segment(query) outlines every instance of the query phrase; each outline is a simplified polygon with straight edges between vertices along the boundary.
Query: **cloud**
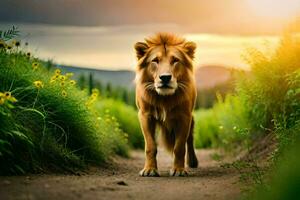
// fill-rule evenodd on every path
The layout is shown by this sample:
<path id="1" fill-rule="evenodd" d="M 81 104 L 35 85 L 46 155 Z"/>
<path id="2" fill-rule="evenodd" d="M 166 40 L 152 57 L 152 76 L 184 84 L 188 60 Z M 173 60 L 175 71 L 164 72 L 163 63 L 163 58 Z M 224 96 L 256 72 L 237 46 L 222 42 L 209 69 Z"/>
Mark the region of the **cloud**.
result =
<path id="1" fill-rule="evenodd" d="M 110 26 L 131 25 L 171 23 L 183 26 L 190 32 L 224 33 L 229 34 L 244 34 L 273 33 L 277 32 L 281 29 L 282 25 L 278 20 L 274 23 L 270 23 L 269 19 L 264 19 L 254 15 L 252 11 L 247 6 L 244 0 L 183 0 L 151 0 L 153 1 L 142 0 L 62 0 L 1 0 L 0 5 L 0 21 L 5 22 L 16 22 L 41 23 L 63 25 L 92 26 Z"/>
<path id="2" fill-rule="evenodd" d="M 197 46 L 195 58 L 195 66 L 216 65 L 223 65 L 233 67 L 240 67 L 247 68 L 246 64 L 240 56 L 244 52 L 247 47 L 253 47 L 264 50 L 266 41 L 270 42 L 268 48 L 273 49 L 278 42 L 278 37 L 274 36 L 236 36 L 192 33 L 188 34 L 179 26 L 171 24 L 157 24 L 121 26 L 105 26 L 97 27 L 75 26 L 43 25 L 28 24 L 17 24 L 21 33 L 21 43 L 28 42 L 29 46 L 25 50 L 42 59 L 52 59 L 55 63 L 73 66 L 100 68 L 111 69 L 109 70 L 127 69 L 134 70 L 136 65 L 136 58 L 134 48 L 134 44 L 139 41 L 143 41 L 144 38 L 151 35 L 158 30 L 166 30 L 181 34 L 189 40 L 196 42 Z M 0 30 L 6 29 L 11 26 L 1 24 Z"/>

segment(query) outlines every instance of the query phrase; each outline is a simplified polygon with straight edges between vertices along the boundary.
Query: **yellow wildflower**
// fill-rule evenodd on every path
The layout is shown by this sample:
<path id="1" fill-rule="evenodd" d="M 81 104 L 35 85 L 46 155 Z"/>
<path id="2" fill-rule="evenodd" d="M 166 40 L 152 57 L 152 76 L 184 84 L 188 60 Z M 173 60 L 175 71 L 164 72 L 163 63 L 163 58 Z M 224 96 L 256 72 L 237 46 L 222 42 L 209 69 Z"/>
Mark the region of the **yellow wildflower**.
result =
<path id="1" fill-rule="evenodd" d="M 15 39 L 14 38 L 11 42 L 11 46 L 13 47 L 14 46 L 19 47 L 20 45 L 20 41 Z"/>
<path id="2" fill-rule="evenodd" d="M 76 83 L 76 81 L 75 80 L 71 80 L 70 83 L 71 85 L 75 85 Z"/>
<path id="3" fill-rule="evenodd" d="M 27 57 L 30 57 L 31 55 L 30 51 L 29 53 L 28 51 L 26 54 Z"/>
<path id="4" fill-rule="evenodd" d="M 60 84 L 61 87 L 65 87 L 65 82 L 63 80 Z"/>
<path id="5" fill-rule="evenodd" d="M 15 39 L 12 41 L 12 45 L 18 47 L 21 45 L 20 41 Z"/>
<path id="6" fill-rule="evenodd" d="M 95 96 L 91 96 L 90 99 L 91 102 L 93 102 L 97 100 L 97 97 Z"/>
<path id="7" fill-rule="evenodd" d="M 35 62 L 31 64 L 33 65 L 32 66 L 33 70 L 35 70 L 39 67 L 39 63 Z"/>
<path id="8" fill-rule="evenodd" d="M 43 82 L 38 80 L 39 81 L 35 81 L 33 82 L 36 88 L 39 89 L 43 88 L 44 86 Z"/>
<path id="9" fill-rule="evenodd" d="M 9 50 L 13 48 L 13 46 L 9 44 L 5 46 L 7 47 L 6 48 Z"/>
<path id="10" fill-rule="evenodd" d="M 97 88 L 93 88 L 95 89 L 92 89 L 92 93 L 99 94 L 99 90 Z"/>
<path id="11" fill-rule="evenodd" d="M 56 75 L 60 75 L 61 74 L 61 70 L 60 69 L 56 69 L 55 72 Z"/>
<path id="12" fill-rule="evenodd" d="M 4 97 L 6 99 L 7 99 L 11 98 L 11 92 L 4 92 L 3 98 Z"/>
<path id="13" fill-rule="evenodd" d="M 97 98 L 98 96 L 98 94 L 96 93 L 92 93 L 91 97 L 93 98 Z"/>
<path id="14" fill-rule="evenodd" d="M 0 104 L 4 104 L 6 100 L 10 101 L 11 102 L 17 102 L 17 99 L 11 95 L 11 92 L 3 92 L 5 93 L 0 92 Z"/>
<path id="15" fill-rule="evenodd" d="M 64 81 L 68 78 L 64 75 L 60 75 L 59 77 L 61 81 Z"/>
<path id="16" fill-rule="evenodd" d="M 62 90 L 62 93 L 61 93 L 64 98 L 67 97 L 67 92 L 64 90 Z"/>

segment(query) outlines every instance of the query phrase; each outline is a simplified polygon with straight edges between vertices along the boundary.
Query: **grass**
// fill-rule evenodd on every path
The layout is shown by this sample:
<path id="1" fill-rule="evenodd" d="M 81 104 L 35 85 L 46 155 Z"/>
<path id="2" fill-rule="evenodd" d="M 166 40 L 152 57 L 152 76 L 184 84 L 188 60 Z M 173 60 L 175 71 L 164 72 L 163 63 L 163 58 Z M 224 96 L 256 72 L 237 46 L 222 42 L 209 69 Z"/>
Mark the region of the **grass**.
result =
<path id="1" fill-rule="evenodd" d="M 251 74 L 249 75 L 241 72 L 236 84 L 236 93 L 227 95 L 224 99 L 218 97 L 218 101 L 210 110 L 199 110 L 195 112 L 196 124 L 195 130 L 196 144 L 197 147 L 213 147 L 220 146 L 225 147 L 245 144 L 261 135 L 271 132 L 275 133 L 279 142 L 279 147 L 276 152 L 279 154 L 300 132 L 298 124 L 300 123 L 300 103 L 299 99 L 300 89 L 300 41 L 299 36 L 290 35 L 283 38 L 277 49 L 273 52 L 262 52 L 251 48 L 246 54 L 245 58 L 251 67 Z"/>
<path id="2" fill-rule="evenodd" d="M 194 113 L 196 122 L 195 129 L 195 143 L 197 148 L 223 147 L 229 150 L 234 148 L 237 146 L 246 144 L 249 137 L 249 132 L 251 128 L 251 124 L 248 115 L 247 110 L 243 103 L 245 102 L 241 97 L 232 95 L 227 95 L 224 100 L 219 97 L 217 102 L 212 109 L 202 110 L 198 110 Z"/>
<path id="3" fill-rule="evenodd" d="M 206 148 L 213 147 L 217 144 L 218 144 L 217 140 L 219 140 L 219 129 L 220 125 L 219 125 L 217 120 L 215 120 L 215 114 L 212 109 L 209 109 L 205 110 L 199 110 L 194 113 L 196 123 L 195 126 L 194 133 L 195 131 L 195 144 L 196 148 Z"/>
<path id="4" fill-rule="evenodd" d="M 111 120 L 112 117 L 108 114 L 104 115 L 102 111 L 95 108 L 97 101 L 101 104 L 96 93 L 89 97 L 86 92 L 78 89 L 70 74 L 62 74 L 59 70 L 53 71 L 48 71 L 45 63 L 32 55 L 28 52 L 24 52 L 9 38 L 5 41 L 0 41 L 4 44 L 0 50 L 0 124 L 0 174 L 20 174 L 30 172 L 36 172 L 49 169 L 74 171 L 72 170 L 84 167 L 87 163 L 102 164 L 108 161 L 111 155 L 116 154 L 127 156 L 128 149 L 127 140 L 123 131 L 116 120 Z"/>
<path id="5" fill-rule="evenodd" d="M 259 187 L 258 191 L 247 199 L 268 200 L 293 199 L 298 199 L 300 194 L 300 175 L 299 171 L 300 165 L 298 154 L 300 150 L 300 141 L 298 137 L 291 145 L 290 148 L 284 149 L 283 155 L 278 163 L 270 174 L 271 180 L 269 181 L 269 185 L 268 190 L 264 190 Z"/>
<path id="6" fill-rule="evenodd" d="M 250 75 L 241 73 L 236 83 L 236 89 L 235 93 L 227 95 L 224 99 L 218 97 L 218 101 L 210 110 L 199 110 L 195 112 L 196 125 L 195 130 L 196 146 L 200 148 L 219 147 L 232 150 L 233 149 L 249 148 L 254 141 L 270 133 L 275 134 L 278 143 L 277 147 L 273 153 L 270 167 L 273 168 L 272 172 L 266 172 L 260 168 L 255 159 L 245 162 L 239 160 L 229 165 L 242 172 L 241 179 L 245 181 L 251 180 L 255 188 L 250 188 L 251 193 L 245 196 L 250 199 L 293 199 L 299 196 L 299 163 L 295 155 L 299 152 L 300 114 L 300 38 L 296 35 L 285 35 L 275 51 L 262 52 L 255 49 L 249 49 L 245 57 L 251 67 L 251 71 Z M 270 181 L 267 177 L 271 177 Z"/>
<path id="7" fill-rule="evenodd" d="M 144 142 L 143 135 L 141 131 L 137 114 L 137 111 L 132 107 L 127 105 L 123 102 L 114 100 L 112 99 L 104 99 L 96 103 L 96 107 L 102 115 L 108 114 L 115 117 L 118 122 L 121 129 L 127 134 L 130 146 L 134 148 L 143 148 L 144 146 Z"/>

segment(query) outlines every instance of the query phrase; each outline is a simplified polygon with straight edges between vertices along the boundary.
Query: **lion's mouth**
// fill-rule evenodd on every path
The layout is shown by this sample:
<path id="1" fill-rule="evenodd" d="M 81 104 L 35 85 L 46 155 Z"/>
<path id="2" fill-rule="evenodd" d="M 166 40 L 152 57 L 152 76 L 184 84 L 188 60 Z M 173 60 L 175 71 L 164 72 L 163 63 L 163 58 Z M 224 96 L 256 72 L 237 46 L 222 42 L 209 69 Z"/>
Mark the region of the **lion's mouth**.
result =
<path id="1" fill-rule="evenodd" d="M 158 88 L 163 89 L 172 89 L 174 88 L 166 84 L 162 84 L 164 85 L 158 86 Z"/>
<path id="2" fill-rule="evenodd" d="M 156 90 L 158 94 L 164 96 L 169 95 L 173 95 L 175 93 L 176 87 L 172 86 L 174 85 L 166 84 L 159 84 L 161 85 L 157 85 Z"/>
<path id="3" fill-rule="evenodd" d="M 160 95 L 166 96 L 167 95 L 172 95 L 174 94 L 177 87 L 177 86 L 176 82 L 163 83 L 159 82 L 161 83 L 155 83 L 155 88 L 156 92 Z"/>

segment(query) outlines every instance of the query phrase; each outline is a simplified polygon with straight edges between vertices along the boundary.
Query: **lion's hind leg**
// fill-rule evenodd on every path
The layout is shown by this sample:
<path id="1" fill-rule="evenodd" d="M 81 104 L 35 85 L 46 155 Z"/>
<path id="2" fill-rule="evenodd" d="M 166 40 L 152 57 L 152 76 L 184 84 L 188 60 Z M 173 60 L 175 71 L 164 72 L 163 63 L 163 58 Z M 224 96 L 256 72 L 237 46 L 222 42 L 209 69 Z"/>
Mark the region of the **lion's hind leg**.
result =
<path id="1" fill-rule="evenodd" d="M 194 128 L 194 119 L 192 119 L 190 130 L 190 131 L 187 141 L 187 163 L 190 168 L 197 168 L 198 166 L 198 161 L 195 153 L 194 146 L 193 130 Z"/>

